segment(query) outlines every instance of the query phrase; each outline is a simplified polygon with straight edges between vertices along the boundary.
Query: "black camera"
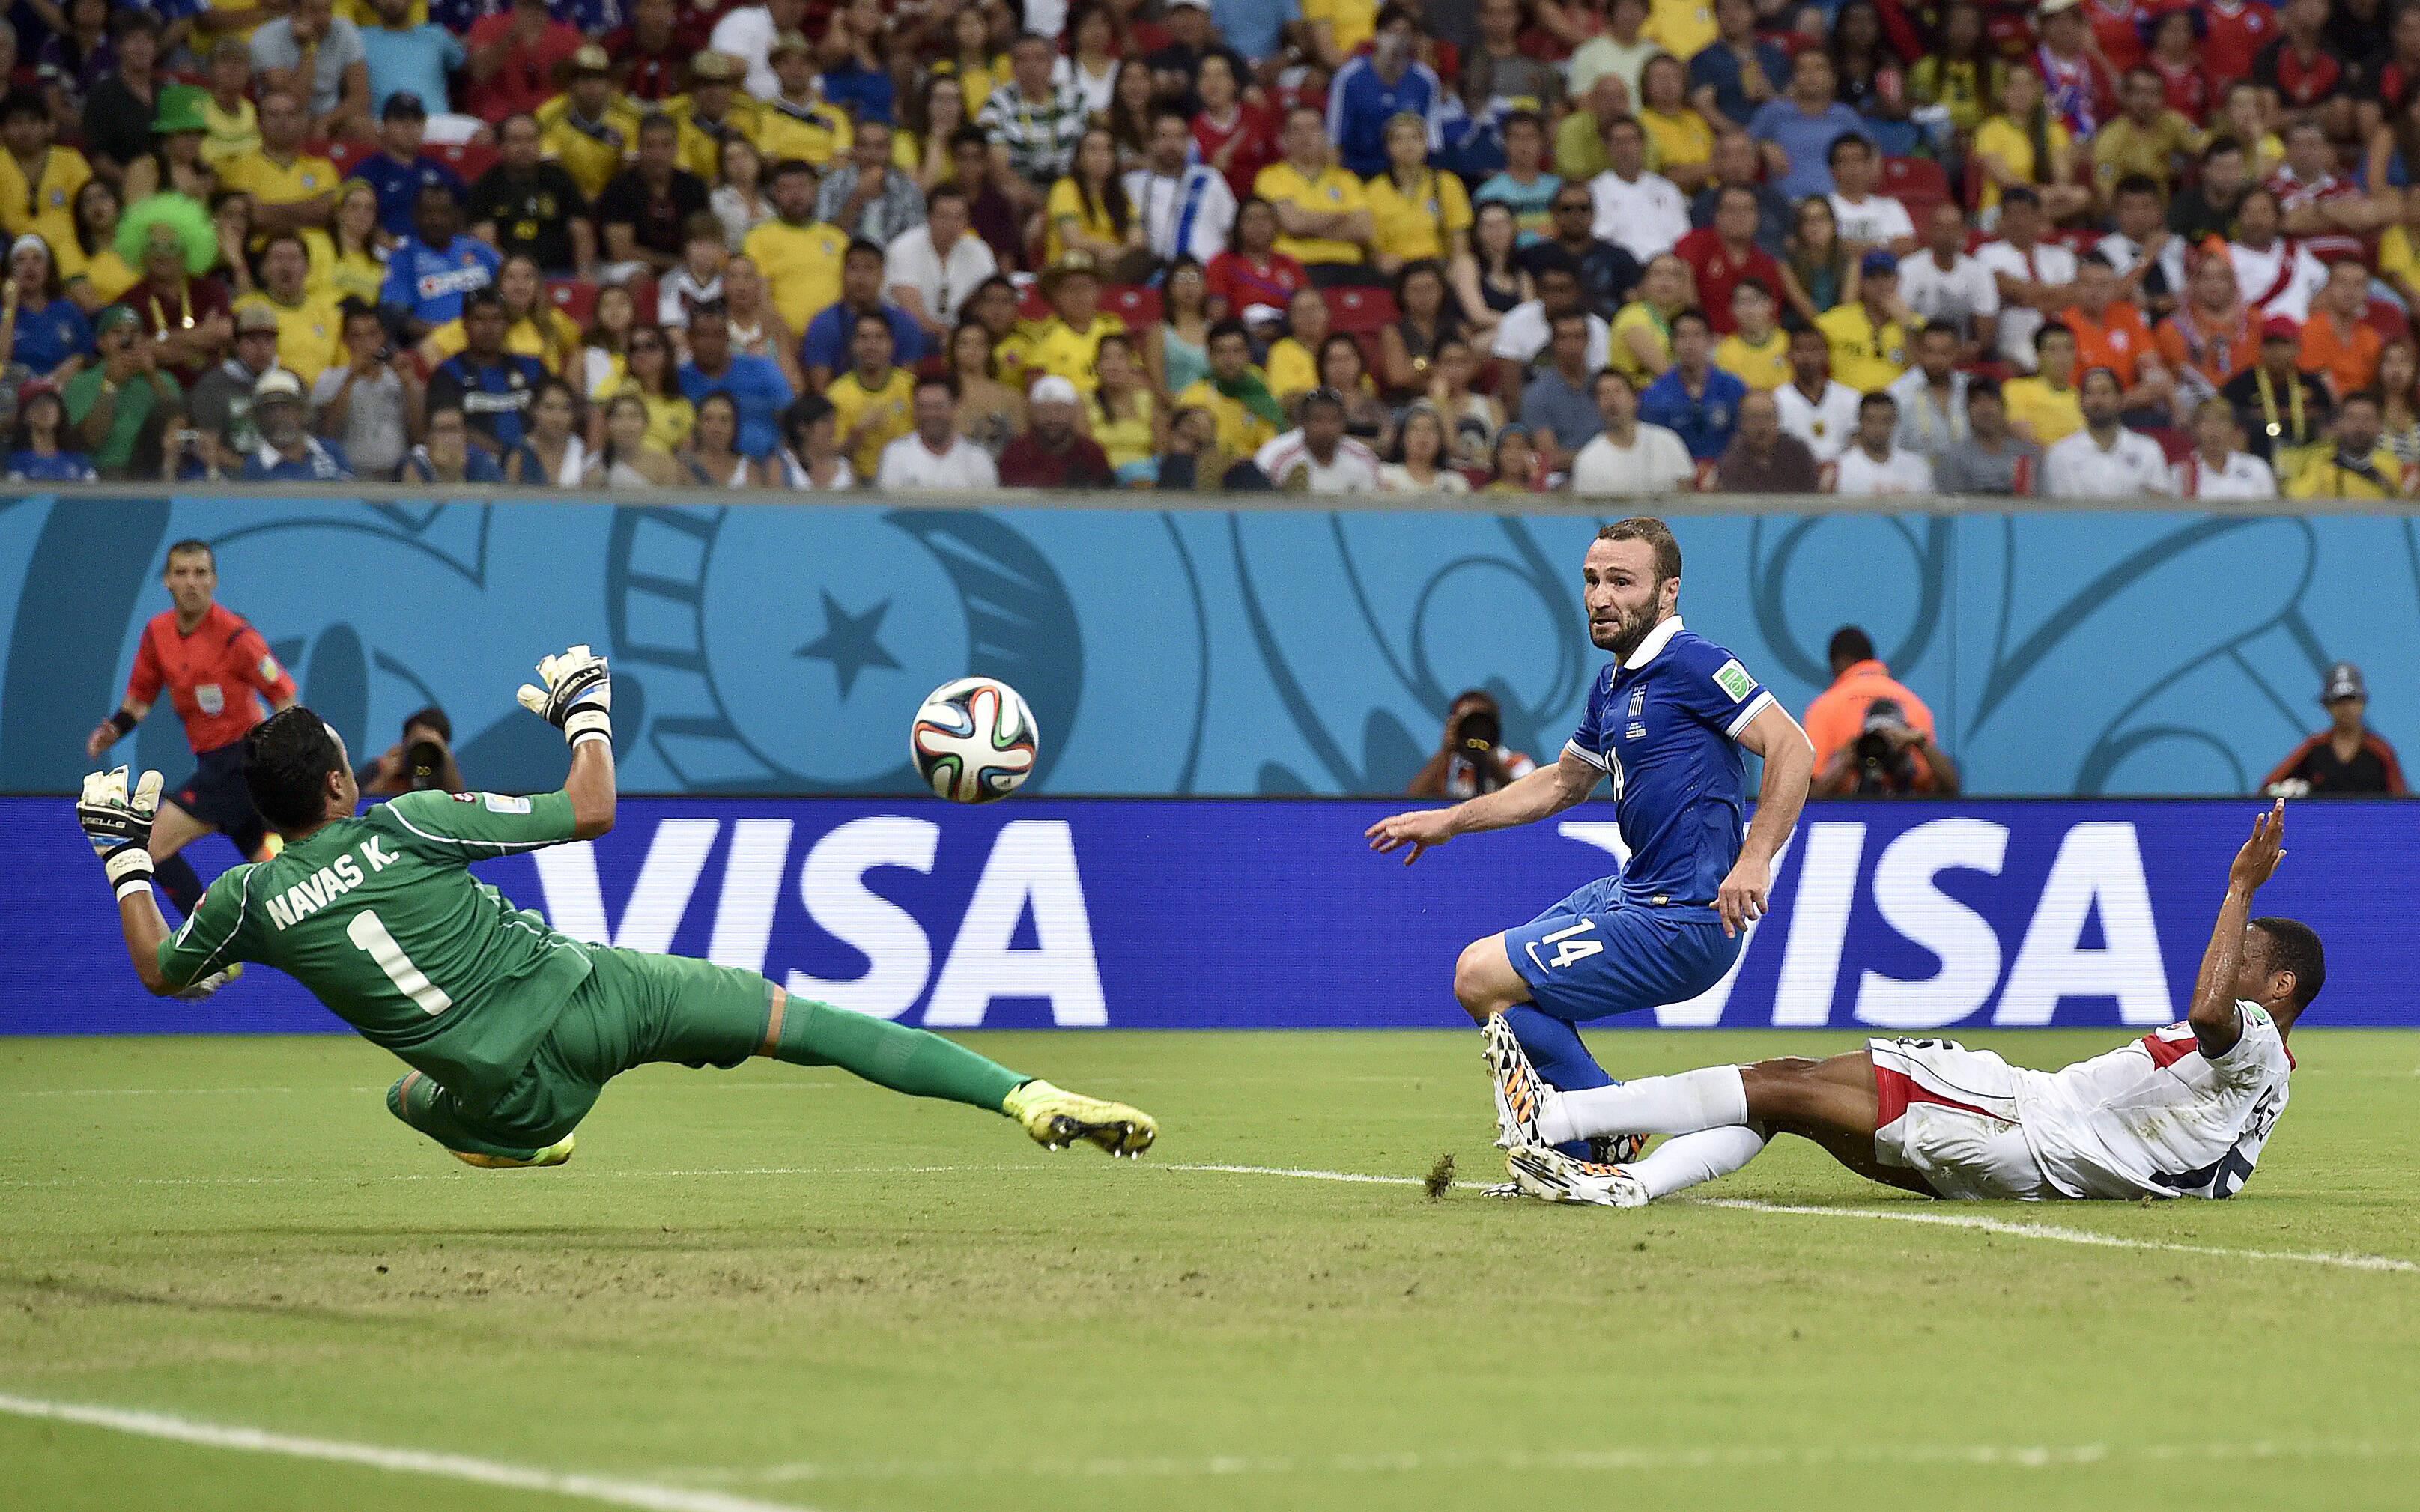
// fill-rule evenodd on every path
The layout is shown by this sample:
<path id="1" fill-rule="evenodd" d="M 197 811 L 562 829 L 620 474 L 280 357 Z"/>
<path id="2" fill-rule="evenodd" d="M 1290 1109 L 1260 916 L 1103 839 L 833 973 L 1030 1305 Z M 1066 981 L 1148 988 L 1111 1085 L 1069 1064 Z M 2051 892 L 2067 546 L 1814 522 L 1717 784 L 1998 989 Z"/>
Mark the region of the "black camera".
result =
<path id="1" fill-rule="evenodd" d="M 430 791 L 442 788 L 446 753 L 442 745 L 432 739 L 423 739 L 410 743 L 403 754 L 404 778 L 411 791 Z"/>
<path id="2" fill-rule="evenodd" d="M 1500 722 L 1497 715 L 1487 709 L 1474 709 L 1464 716 L 1457 728 L 1455 744 L 1465 751 L 1474 754 L 1483 754 L 1494 749 L 1501 741 Z"/>

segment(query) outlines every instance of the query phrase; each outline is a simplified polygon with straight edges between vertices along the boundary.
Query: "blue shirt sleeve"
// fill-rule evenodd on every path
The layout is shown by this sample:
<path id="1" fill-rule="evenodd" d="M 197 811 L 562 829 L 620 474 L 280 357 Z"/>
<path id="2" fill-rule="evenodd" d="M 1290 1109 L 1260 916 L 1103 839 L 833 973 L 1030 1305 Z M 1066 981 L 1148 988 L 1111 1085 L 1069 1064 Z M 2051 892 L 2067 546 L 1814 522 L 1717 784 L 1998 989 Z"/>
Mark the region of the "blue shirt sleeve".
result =
<path id="1" fill-rule="evenodd" d="M 1565 750 L 1577 754 L 1600 770 L 1608 770 L 1604 755 L 1606 717 L 1615 668 L 1608 664 L 1591 686 L 1587 704 L 1580 722 L 1567 742 Z"/>
<path id="2" fill-rule="evenodd" d="M 840 323 L 833 316 L 844 307 L 836 304 L 811 318 L 803 342 L 803 365 L 810 368 L 822 367 L 831 370 L 836 378 L 845 365 L 840 361 L 838 332 Z"/>
<path id="3" fill-rule="evenodd" d="M 389 266 L 388 272 L 380 296 L 380 305 L 413 310 L 417 302 L 413 293 L 414 278 L 411 270 L 415 260 L 412 247 L 408 246 L 396 253 Z"/>
<path id="4" fill-rule="evenodd" d="M 1681 675 L 1669 679 L 1668 699 L 1733 741 L 1762 710 L 1776 700 L 1730 651 L 1711 641 L 1694 640 L 1671 651 L 1681 661 Z"/>

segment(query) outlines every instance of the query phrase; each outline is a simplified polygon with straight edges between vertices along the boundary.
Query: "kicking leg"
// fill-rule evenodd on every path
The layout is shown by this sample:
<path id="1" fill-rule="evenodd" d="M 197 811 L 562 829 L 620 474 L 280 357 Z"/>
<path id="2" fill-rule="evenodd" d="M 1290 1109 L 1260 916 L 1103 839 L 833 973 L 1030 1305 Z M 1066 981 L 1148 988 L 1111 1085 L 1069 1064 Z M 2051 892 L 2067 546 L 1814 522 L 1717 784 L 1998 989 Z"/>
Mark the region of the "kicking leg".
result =
<path id="1" fill-rule="evenodd" d="M 554 1142 L 538 1147 L 504 1144 L 473 1130 L 461 1115 L 453 1094 L 415 1069 L 394 1085 L 386 1095 L 390 1113 L 409 1126 L 431 1137 L 465 1164 L 487 1168 L 549 1167 L 568 1162 L 574 1151 L 577 1137 L 567 1130 Z"/>
<path id="2" fill-rule="evenodd" d="M 1573 1024 L 1536 1008 L 1530 987 L 1512 964 L 1506 936 L 1498 933 L 1474 942 L 1464 949 L 1456 966 L 1455 984 L 1457 998 L 1475 1021 L 1482 1025 L 1499 1015 L 1542 1081 L 1556 1089 L 1583 1089 L 1616 1085 L 1591 1056 Z M 1576 1159 L 1588 1159 L 1592 1152 L 1585 1143 L 1575 1141 L 1563 1152 Z"/>

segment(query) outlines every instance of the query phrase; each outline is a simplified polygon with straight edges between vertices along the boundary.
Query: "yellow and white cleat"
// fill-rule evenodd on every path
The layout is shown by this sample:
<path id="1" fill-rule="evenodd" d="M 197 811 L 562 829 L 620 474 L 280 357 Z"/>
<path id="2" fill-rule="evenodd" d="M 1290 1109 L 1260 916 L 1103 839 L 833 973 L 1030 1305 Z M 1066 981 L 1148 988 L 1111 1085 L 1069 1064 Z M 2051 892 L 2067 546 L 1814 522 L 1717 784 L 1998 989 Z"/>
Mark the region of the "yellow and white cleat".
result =
<path id="1" fill-rule="evenodd" d="M 576 1145 L 576 1134 L 566 1134 L 561 1141 L 537 1151 L 527 1159 L 447 1149 L 448 1152 L 467 1164 L 480 1168 L 498 1169 L 538 1168 L 561 1165 L 572 1158 Z"/>
<path id="2" fill-rule="evenodd" d="M 192 1002 L 207 1000 L 223 988 L 240 979 L 244 972 L 244 963 L 237 962 L 221 970 L 212 972 L 192 982 L 188 986 L 170 995 L 175 999 Z"/>
<path id="3" fill-rule="evenodd" d="M 1553 1091 L 1541 1080 L 1503 1015 L 1494 1013 L 1482 1025 L 1483 1057 L 1494 1082 L 1499 1132 L 1498 1148 L 1509 1149 L 1546 1145 L 1538 1122 Z"/>
<path id="4" fill-rule="evenodd" d="M 1156 1121 L 1132 1106 L 1073 1094 L 1038 1078 L 1019 1086 L 1005 1101 L 1002 1111 L 1020 1123 L 1036 1142 L 1054 1151 L 1080 1139 L 1114 1156 L 1138 1157 L 1156 1139 Z"/>
<path id="5" fill-rule="evenodd" d="M 1651 1201 L 1649 1191 L 1625 1166 L 1575 1160 L 1547 1147 L 1514 1148 L 1508 1156 L 1508 1169 L 1521 1192 L 1548 1202 L 1575 1202 L 1621 1208 L 1641 1208 Z"/>

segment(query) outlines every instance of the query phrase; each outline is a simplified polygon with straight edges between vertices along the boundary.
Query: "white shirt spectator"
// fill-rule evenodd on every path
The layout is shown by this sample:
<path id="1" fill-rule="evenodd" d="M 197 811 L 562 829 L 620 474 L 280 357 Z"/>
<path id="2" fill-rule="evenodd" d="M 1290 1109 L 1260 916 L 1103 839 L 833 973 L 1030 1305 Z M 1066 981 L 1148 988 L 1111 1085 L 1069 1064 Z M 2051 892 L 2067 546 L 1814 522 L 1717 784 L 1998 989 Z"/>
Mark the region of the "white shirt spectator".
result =
<path id="1" fill-rule="evenodd" d="M 2186 241 L 2181 236 L 2171 234 L 2165 238 L 2157 262 L 2166 279 L 2168 292 L 2181 300 L 2187 291 Z M 2124 234 L 2112 232 L 2103 236 L 2094 245 L 2094 250 L 2102 252 L 2121 278 L 2130 274 L 2141 257 L 2141 246 Z"/>
<path id="2" fill-rule="evenodd" d="M 1653 173 L 1642 173 L 1636 181 L 1626 182 L 1609 169 L 1590 181 L 1590 191 L 1594 204 L 1593 235 L 1628 251 L 1642 266 L 1652 257 L 1668 251 L 1692 229 L 1687 203 L 1672 181 Z"/>
<path id="3" fill-rule="evenodd" d="M 1548 346 L 1551 327 L 1540 301 L 1532 299 L 1517 305 L 1499 321 L 1492 353 L 1528 365 Z M 1591 313 L 1588 316 L 1589 334 L 1586 362 L 1589 372 L 1595 373 L 1609 364 L 1610 329 L 1606 320 Z"/>
<path id="4" fill-rule="evenodd" d="M 1296 491 L 1289 482 L 1290 475 L 1302 475 L 1308 492 L 1322 494 L 1380 492 L 1379 463 L 1376 455 L 1365 443 L 1349 437 L 1340 440 L 1331 460 L 1322 465 L 1310 450 L 1303 431 L 1299 427 L 1286 432 L 1264 445 L 1253 458 L 1258 468 L 1280 490 Z"/>
<path id="5" fill-rule="evenodd" d="M 1897 241 L 1915 239 L 1915 226 L 1901 201 L 1890 196 L 1870 193 L 1863 202 L 1854 203 L 1836 191 L 1827 196 L 1834 212 L 1839 239 L 1885 248 Z"/>
<path id="6" fill-rule="evenodd" d="M 1853 440 L 1857 424 L 1860 394 L 1838 381 L 1827 380 L 1821 401 L 1809 401 L 1794 383 L 1786 383 L 1774 392 L 1782 430 L 1806 443 L 1819 464 L 1835 460 Z"/>
<path id="7" fill-rule="evenodd" d="M 2145 435 L 2119 427 L 2114 444 L 2104 451 L 2087 427 L 2053 445 L 2044 455 L 2047 496 L 2076 499 L 2124 499 L 2147 493 L 2164 496 L 2172 492 L 2170 470 L 2161 444 Z"/>
<path id="8" fill-rule="evenodd" d="M 759 100 L 773 100 L 782 94 L 781 83 L 769 65 L 769 54 L 777 29 L 767 6 L 754 5 L 738 8 L 723 15 L 716 23 L 710 37 L 709 49 L 739 58 L 746 64 L 745 90 Z"/>
<path id="9" fill-rule="evenodd" d="M 2077 260 L 2067 248 L 2039 241 L 2029 250 L 2022 250 L 2004 240 L 1984 244 L 1973 255 L 1988 270 L 2055 285 L 2071 285 L 2077 276 Z M 2040 311 L 2009 305 L 2001 311 L 1997 326 L 1997 349 L 2002 360 L 2030 375 L 2038 365 L 2032 339 L 2045 319 Z"/>
<path id="10" fill-rule="evenodd" d="M 905 489 L 972 490 L 999 487 L 997 468 L 989 451 L 961 436 L 954 435 L 949 450 L 936 455 L 917 433 L 891 440 L 881 455 L 876 485 L 881 490 Z"/>
<path id="11" fill-rule="evenodd" d="M 2269 464 L 2246 453 L 2230 452 L 2222 469 L 2211 470 L 2197 451 L 2169 468 L 2171 489 L 2177 497 L 2187 499 L 2223 499 L 2271 500 L 2279 495 L 2274 475 Z"/>
<path id="12" fill-rule="evenodd" d="M 928 225 L 918 225 L 897 235 L 887 247 L 884 284 L 886 292 L 904 285 L 915 288 L 926 315 L 954 329 L 963 305 L 976 288 L 998 270 L 997 258 L 988 244 L 970 231 L 963 235 L 945 258 L 936 252 Z"/>
<path id="13" fill-rule="evenodd" d="M 367 62 L 359 29 L 352 23 L 338 16 L 330 21 L 327 34 L 314 45 L 307 111 L 314 118 L 334 110 L 340 100 L 344 71 L 355 61 Z M 294 39 L 292 17 L 281 16 L 265 23 L 252 34 L 250 48 L 254 69 L 292 69 L 302 65 L 304 56 Z"/>
<path id="14" fill-rule="evenodd" d="M 1072 56 L 1063 54 L 1054 60 L 1052 70 L 1052 84 L 1072 85 L 1082 98 L 1088 114 L 1106 118 L 1112 108 L 1116 80 L 1124 62 L 1112 55 L 1108 69 L 1098 79 L 1084 72 Z M 1029 21 L 1035 10 L 1035 6 L 1029 0 L 1028 8 Z"/>
<path id="15" fill-rule="evenodd" d="M 1933 458 L 1970 436 L 1966 404 L 1969 380 L 1967 374 L 1952 369 L 1947 410 L 1936 403 L 1928 375 L 1921 366 L 1912 368 L 1890 385 L 1887 391 L 1898 404 L 1899 414 L 1892 445 Z"/>
<path id="16" fill-rule="evenodd" d="M 2255 321 L 2266 315 L 2285 315 L 2300 323 L 2306 321 L 2312 298 L 2327 281 L 2327 270 L 2304 245 L 2282 237 L 2273 239 L 2267 249 L 2257 251 L 2238 243 L 2229 243 L 2227 249 L 2236 275 L 2240 297 L 2253 309 Z"/>
<path id="17" fill-rule="evenodd" d="M 1190 164 L 1173 178 L 1140 168 L 1125 175 L 1124 184 L 1129 203 L 1140 214 L 1152 254 L 1165 260 L 1187 252 L 1204 264 L 1227 249 L 1237 208 L 1233 193 L 1223 175 L 1204 164 Z"/>
<path id="18" fill-rule="evenodd" d="M 1931 493 L 1934 487 L 1931 463 L 1921 455 L 1893 447 L 1884 460 L 1876 462 L 1861 445 L 1851 445 L 1837 458 L 1836 494 L 1862 497 Z"/>
<path id="19" fill-rule="evenodd" d="M 1669 428 L 1638 422 L 1631 446 L 1619 446 L 1603 431 L 1584 445 L 1575 456 L 1571 476 L 1572 492 L 1581 495 L 1637 495 L 1692 489 L 1696 467 L 1680 437 Z"/>
<path id="20" fill-rule="evenodd" d="M 1465 495 L 1470 492 L 1468 480 L 1451 467 L 1438 467 L 1428 483 L 1423 484 L 1415 479 L 1404 464 L 1382 464 L 1380 471 L 1381 491 L 1409 493 Z"/>
<path id="21" fill-rule="evenodd" d="M 721 298 L 722 281 L 720 271 L 701 285 L 685 263 L 663 277 L 658 285 L 657 324 L 667 329 L 687 329 L 692 308 Z"/>
<path id="22" fill-rule="evenodd" d="M 1993 273 L 1976 257 L 1962 253 L 1956 255 L 1949 270 L 1941 269 L 1930 250 L 1901 260 L 1899 267 L 1899 294 L 1912 311 L 1929 323 L 1946 322 L 1956 326 L 1962 337 L 1971 335 L 1975 316 L 1999 315 L 2001 300 Z"/>

